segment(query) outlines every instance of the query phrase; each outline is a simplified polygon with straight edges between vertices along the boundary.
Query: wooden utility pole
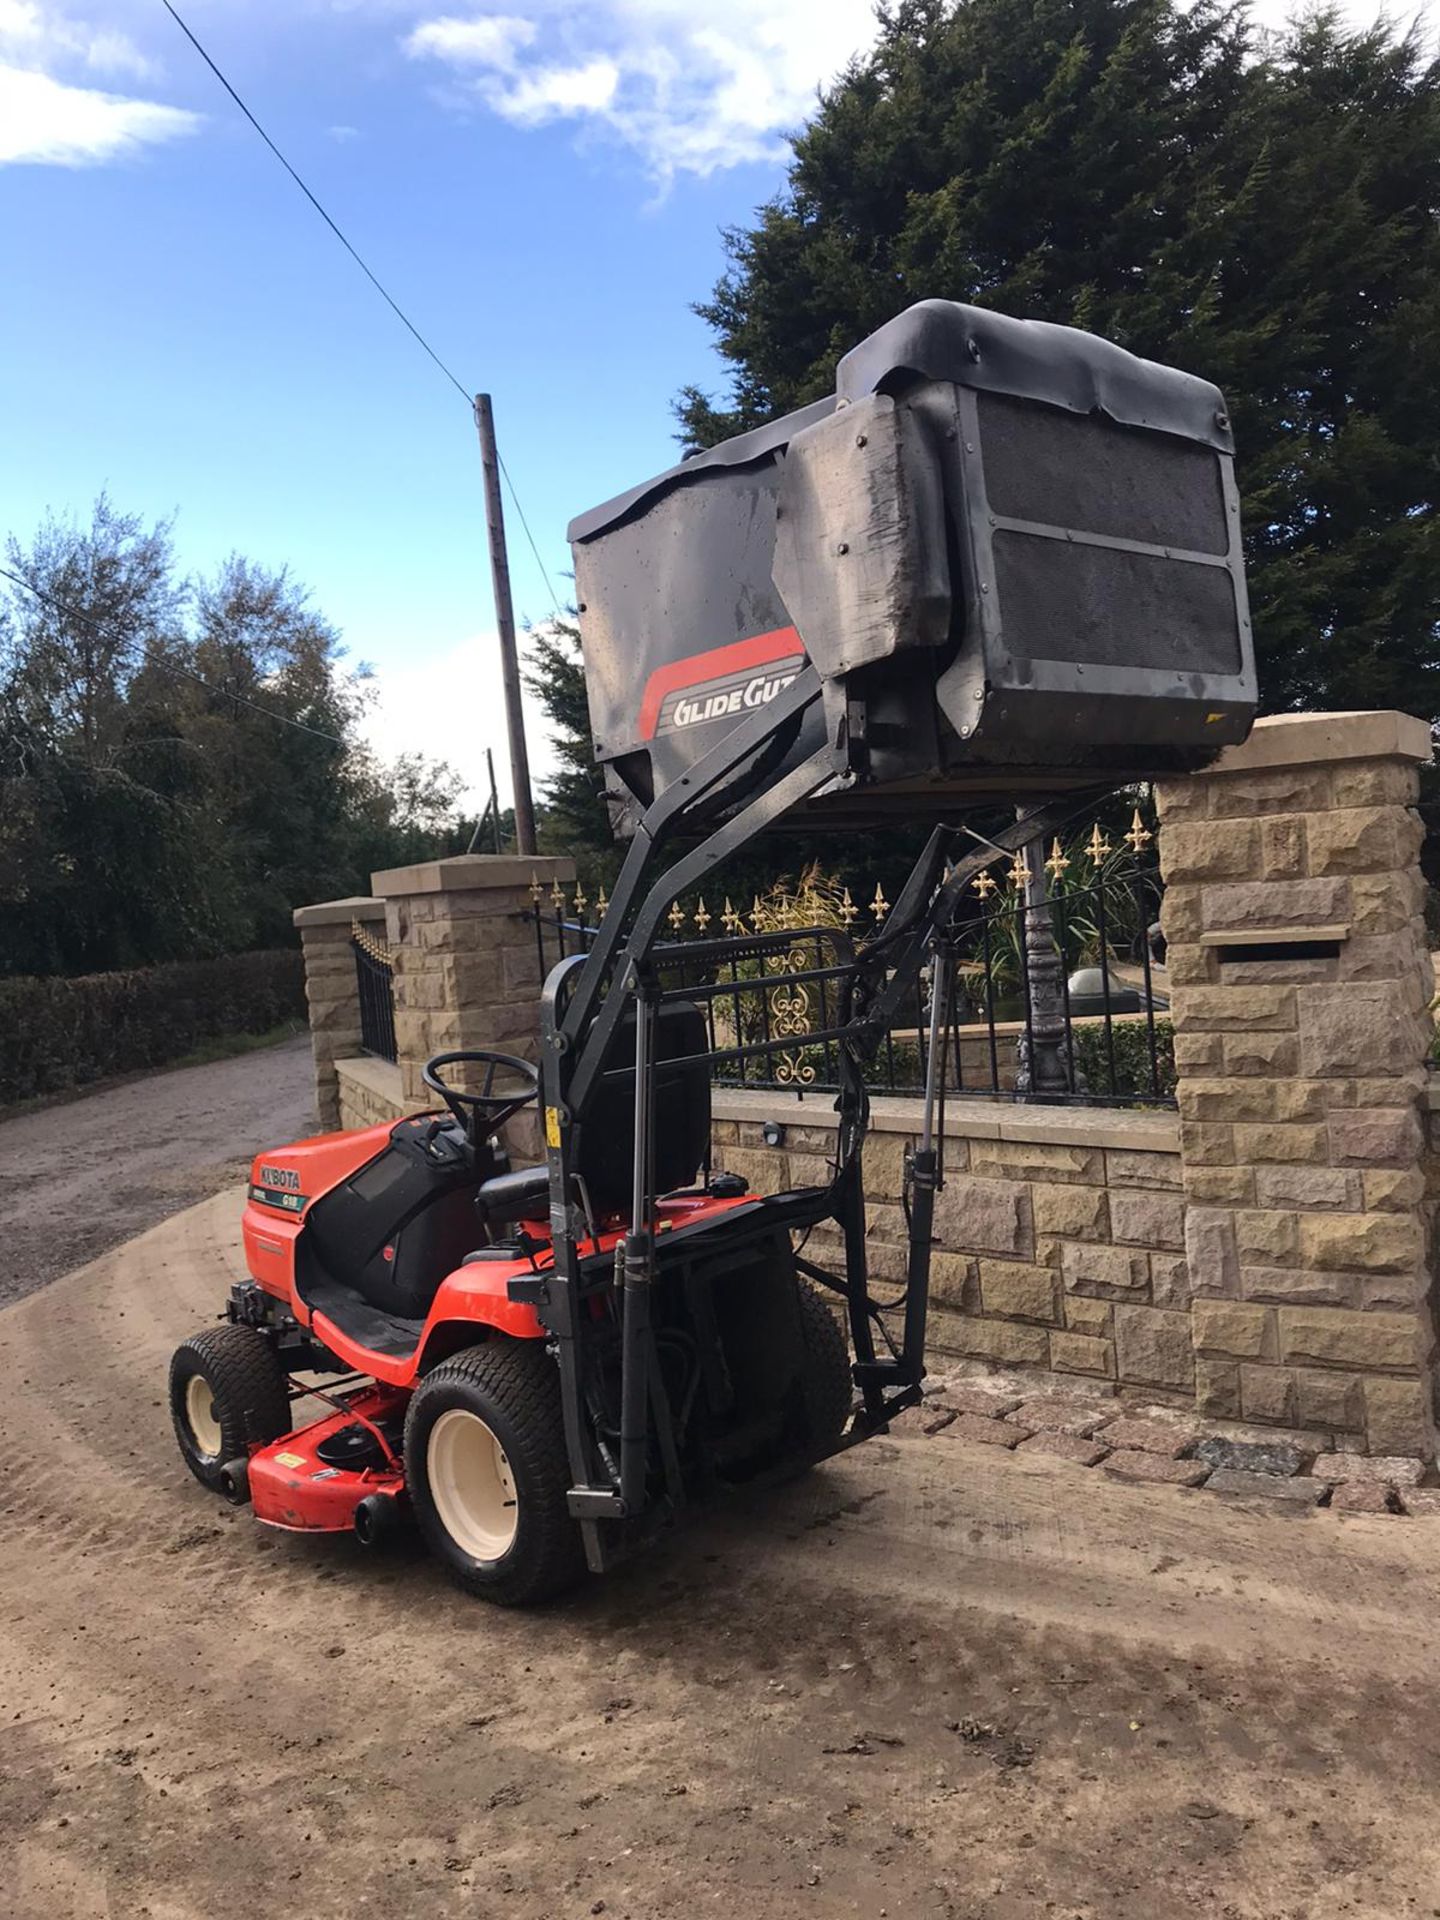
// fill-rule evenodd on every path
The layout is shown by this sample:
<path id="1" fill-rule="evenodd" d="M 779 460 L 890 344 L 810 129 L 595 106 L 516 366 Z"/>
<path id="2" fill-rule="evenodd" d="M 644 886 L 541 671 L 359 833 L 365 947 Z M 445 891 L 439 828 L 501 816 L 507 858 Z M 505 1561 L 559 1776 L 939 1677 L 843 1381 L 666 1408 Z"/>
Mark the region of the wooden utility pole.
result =
<path id="1" fill-rule="evenodd" d="M 474 413 L 481 450 L 486 515 L 512 777 L 517 849 L 522 856 L 536 853 L 535 825 L 522 706 L 515 624 L 512 604 L 501 491 L 501 480 L 490 395 L 481 393 L 474 398 Z"/>

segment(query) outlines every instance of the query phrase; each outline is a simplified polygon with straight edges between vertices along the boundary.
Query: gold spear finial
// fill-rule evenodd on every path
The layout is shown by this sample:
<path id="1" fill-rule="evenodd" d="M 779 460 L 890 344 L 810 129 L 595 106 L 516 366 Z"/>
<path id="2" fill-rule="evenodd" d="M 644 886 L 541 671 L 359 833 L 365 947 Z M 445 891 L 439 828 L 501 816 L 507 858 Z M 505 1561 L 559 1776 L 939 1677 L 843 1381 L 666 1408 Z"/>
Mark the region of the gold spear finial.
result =
<path id="1" fill-rule="evenodd" d="M 1155 837 L 1144 825 L 1137 807 L 1134 811 L 1130 830 L 1124 837 L 1135 855 L 1139 856 Z"/>

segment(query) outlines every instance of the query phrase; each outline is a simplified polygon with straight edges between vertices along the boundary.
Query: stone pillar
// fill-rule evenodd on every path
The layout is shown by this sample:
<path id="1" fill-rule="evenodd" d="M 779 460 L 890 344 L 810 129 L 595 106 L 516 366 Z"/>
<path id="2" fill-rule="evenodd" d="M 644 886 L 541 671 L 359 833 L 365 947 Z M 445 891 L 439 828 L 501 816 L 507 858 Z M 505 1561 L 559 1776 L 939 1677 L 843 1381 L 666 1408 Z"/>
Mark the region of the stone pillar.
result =
<path id="1" fill-rule="evenodd" d="M 419 1078 L 427 1058 L 441 1051 L 488 1048 L 538 1059 L 538 1003 L 542 982 L 531 908 L 532 877 L 548 890 L 553 882 L 574 882 L 574 862 L 566 858 L 465 855 L 373 874 L 372 889 L 384 902 L 387 942 L 394 956 L 395 1027 L 403 1096 L 407 1104 L 434 1104 Z"/>
<path id="2" fill-rule="evenodd" d="M 1161 857 L 1167 884 L 1163 913 L 1175 1035 L 1191 1322 L 1200 1413 L 1312 1430 L 1351 1450 L 1430 1456 L 1436 1444 L 1431 1386 L 1436 1340 L 1430 1300 L 1422 1122 L 1434 983 L 1423 921 L 1417 766 L 1431 757 L 1429 727 L 1397 712 L 1282 716 L 1259 722 L 1250 740 L 1195 778 L 1160 785 Z"/>
<path id="3" fill-rule="evenodd" d="M 339 1098 L 335 1062 L 361 1052 L 361 1027 L 357 977 L 351 942 L 351 927 L 357 920 L 379 934 L 386 913 L 383 900 L 361 896 L 297 908 L 291 916 L 301 938 L 320 1130 L 333 1131 L 340 1127 Z"/>

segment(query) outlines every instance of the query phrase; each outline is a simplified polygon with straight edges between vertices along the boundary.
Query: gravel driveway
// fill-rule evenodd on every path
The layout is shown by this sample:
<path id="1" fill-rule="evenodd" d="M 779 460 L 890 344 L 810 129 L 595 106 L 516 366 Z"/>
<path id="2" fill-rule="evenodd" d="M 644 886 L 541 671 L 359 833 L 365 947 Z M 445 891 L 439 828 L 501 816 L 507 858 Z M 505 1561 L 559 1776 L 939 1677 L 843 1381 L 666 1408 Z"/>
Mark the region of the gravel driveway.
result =
<path id="1" fill-rule="evenodd" d="M 1433 1523 L 1345 1514 L 1280 1515 L 1207 1494 L 1119 1483 L 1059 1461 L 924 1432 L 915 1418 L 786 1488 L 738 1497 L 603 1581 L 534 1613 L 503 1613 L 454 1591 L 410 1538 L 371 1558 L 353 1541 L 276 1533 L 201 1491 L 180 1463 L 163 1401 L 171 1346 L 214 1315 L 239 1267 L 239 1188 L 186 1211 L 0 1315 L 0 1529 L 0 1920 L 883 1920 L 1422 1920 L 1440 1905 L 1435 1783 L 1440 1763 L 1440 1577 Z"/>
<path id="2" fill-rule="evenodd" d="M 304 1033 L 278 1046 L 217 1062 L 158 1074 L 0 1122 L 0 1305 L 15 1300 L 246 1175 L 251 1160 L 260 1149 L 313 1133 L 316 1123 L 309 1035 Z"/>

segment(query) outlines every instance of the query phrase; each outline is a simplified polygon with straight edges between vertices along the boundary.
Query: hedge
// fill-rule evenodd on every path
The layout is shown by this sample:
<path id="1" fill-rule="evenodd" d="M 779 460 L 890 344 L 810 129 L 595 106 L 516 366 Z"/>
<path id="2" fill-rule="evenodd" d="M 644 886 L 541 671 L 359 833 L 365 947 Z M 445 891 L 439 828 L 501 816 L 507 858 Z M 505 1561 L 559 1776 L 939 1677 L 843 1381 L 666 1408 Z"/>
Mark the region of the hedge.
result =
<path id="1" fill-rule="evenodd" d="M 299 950 L 249 952 L 205 961 L 168 964 L 145 969 L 75 977 L 0 977 L 0 1107 L 80 1086 L 107 1076 L 162 1066 L 223 1035 L 264 1033 L 291 1018 L 302 1023 L 306 1016 L 303 959 Z"/>
<path id="2" fill-rule="evenodd" d="M 1076 1022 L 1072 1028 L 1074 1064 L 1093 1093 L 1104 1098 L 1120 1099 L 1153 1095 L 1147 1023 L 1139 1019 L 1111 1021 L 1115 1081 L 1111 1084 L 1111 1053 L 1102 1020 Z M 1154 1026 L 1158 1095 L 1172 1097 L 1176 1087 L 1173 1028 L 1169 1019 L 1155 1019 Z"/>

